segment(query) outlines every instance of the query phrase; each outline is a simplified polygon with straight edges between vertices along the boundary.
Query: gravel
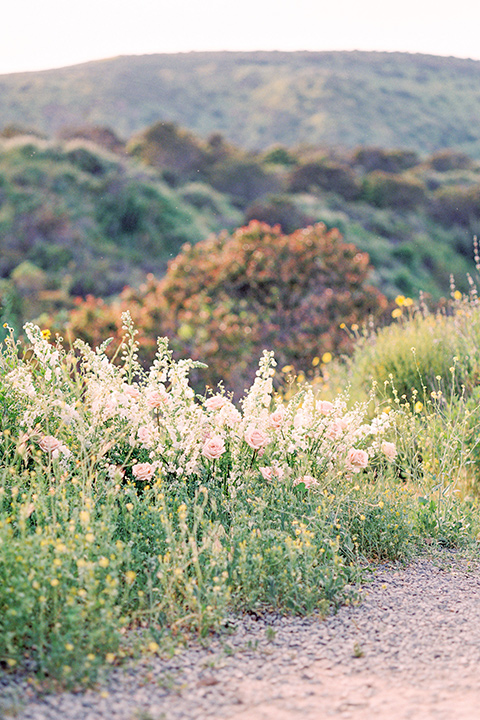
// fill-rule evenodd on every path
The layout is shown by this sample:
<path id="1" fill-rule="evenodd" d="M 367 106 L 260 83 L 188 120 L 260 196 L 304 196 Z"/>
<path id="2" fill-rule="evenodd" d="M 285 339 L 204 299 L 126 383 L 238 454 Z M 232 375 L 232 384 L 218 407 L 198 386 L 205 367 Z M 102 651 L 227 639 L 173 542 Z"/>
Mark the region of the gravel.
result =
<path id="1" fill-rule="evenodd" d="M 224 720 L 231 718 L 238 720 L 317 720 L 330 717 L 353 718 L 357 720 L 427 718 L 478 720 L 480 713 L 480 565 L 446 549 L 429 558 L 422 558 L 407 566 L 376 566 L 371 579 L 360 588 L 360 602 L 343 608 L 325 620 L 319 617 L 293 618 L 272 614 L 231 618 L 232 633 L 215 638 L 206 648 L 196 643 L 170 658 L 148 657 L 124 669 L 114 669 L 102 687 L 80 693 L 61 693 L 40 697 L 25 678 L 10 676 L 0 679 L 0 716 L 22 720 Z"/>

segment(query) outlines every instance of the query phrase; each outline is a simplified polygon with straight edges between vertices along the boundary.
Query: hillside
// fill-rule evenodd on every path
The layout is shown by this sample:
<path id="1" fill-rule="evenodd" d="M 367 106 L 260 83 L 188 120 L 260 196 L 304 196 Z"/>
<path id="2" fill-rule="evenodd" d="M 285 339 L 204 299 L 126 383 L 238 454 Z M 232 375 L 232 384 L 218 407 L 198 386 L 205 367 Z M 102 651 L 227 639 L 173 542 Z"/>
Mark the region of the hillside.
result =
<path id="1" fill-rule="evenodd" d="M 48 71 L 0 76 L 0 128 L 13 123 L 38 129 L 49 135 L 68 125 L 89 124 L 109 126 L 124 138 L 160 120 L 174 121 L 204 137 L 218 130 L 229 140 L 248 148 L 264 148 L 277 143 L 293 146 L 303 144 L 355 147 L 361 145 L 410 148 L 424 153 L 447 147 L 460 149 L 475 157 L 480 157 L 480 61 L 398 53 L 355 52 L 224 52 L 127 56 Z"/>
<path id="2" fill-rule="evenodd" d="M 169 187 L 158 172 L 79 140 L 57 143 L 19 137 L 0 141 L 0 315 L 4 321 L 20 326 L 21 322 L 38 316 L 41 312 L 70 307 L 76 297 L 93 293 L 104 297 L 119 293 L 126 284 L 137 285 L 149 271 L 160 276 L 165 272 L 168 260 L 175 256 L 185 242 L 194 242 L 226 227 L 233 227 L 241 221 L 241 214 L 229 205 L 223 196 L 199 184 L 191 184 L 178 191 Z M 206 194 L 208 202 L 200 202 Z"/>

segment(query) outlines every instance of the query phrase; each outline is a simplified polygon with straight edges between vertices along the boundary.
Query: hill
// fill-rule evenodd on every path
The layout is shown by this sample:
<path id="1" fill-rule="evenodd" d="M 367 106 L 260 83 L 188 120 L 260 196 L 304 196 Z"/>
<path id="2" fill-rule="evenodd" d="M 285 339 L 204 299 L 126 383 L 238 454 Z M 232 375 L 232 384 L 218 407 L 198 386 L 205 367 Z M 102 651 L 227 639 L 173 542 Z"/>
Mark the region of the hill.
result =
<path id="1" fill-rule="evenodd" d="M 68 125 L 81 123 L 108 126 L 124 138 L 160 120 L 173 121 L 205 137 L 213 132 L 221 132 L 229 140 L 248 148 L 261 149 L 277 143 L 293 146 L 298 144 L 331 145 L 350 147 L 361 145 L 409 148 L 425 153 L 448 147 L 460 149 L 475 157 L 480 158 L 480 61 L 400 53 L 355 52 L 223 52 L 126 56 L 54 70 L 0 76 L 0 128 L 12 123 L 36 128 L 50 135 Z"/>

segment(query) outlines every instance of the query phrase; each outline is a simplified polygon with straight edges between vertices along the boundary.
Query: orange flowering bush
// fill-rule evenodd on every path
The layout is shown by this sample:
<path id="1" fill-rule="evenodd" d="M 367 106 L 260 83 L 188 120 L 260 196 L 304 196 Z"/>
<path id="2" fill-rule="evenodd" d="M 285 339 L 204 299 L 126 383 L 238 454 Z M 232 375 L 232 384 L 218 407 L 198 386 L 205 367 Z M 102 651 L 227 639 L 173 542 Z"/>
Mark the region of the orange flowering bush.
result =
<path id="1" fill-rule="evenodd" d="M 225 232 L 192 245 L 184 245 L 180 254 L 171 262 L 164 278 L 158 280 L 152 276 L 137 290 L 126 288 L 117 305 L 107 307 L 101 301 L 90 298 L 79 304 L 70 317 L 71 333 L 93 343 L 108 335 L 121 336 L 121 313 L 129 310 L 137 329 L 141 360 L 148 363 L 154 356 L 157 336 L 168 336 L 173 349 L 177 354 L 207 363 L 209 369 L 197 371 L 196 383 L 215 385 L 222 379 L 227 388 L 242 393 L 254 376 L 257 359 L 263 349 L 273 350 L 280 366 L 292 364 L 298 370 L 310 369 L 312 357 L 327 353 L 349 352 L 351 340 L 340 327 L 341 322 L 351 325 L 386 309 L 386 300 L 380 292 L 366 283 L 370 269 L 368 255 L 359 251 L 355 246 L 344 242 L 336 229 L 328 231 L 322 223 L 284 235 L 280 228 L 253 221 L 231 234 Z"/>

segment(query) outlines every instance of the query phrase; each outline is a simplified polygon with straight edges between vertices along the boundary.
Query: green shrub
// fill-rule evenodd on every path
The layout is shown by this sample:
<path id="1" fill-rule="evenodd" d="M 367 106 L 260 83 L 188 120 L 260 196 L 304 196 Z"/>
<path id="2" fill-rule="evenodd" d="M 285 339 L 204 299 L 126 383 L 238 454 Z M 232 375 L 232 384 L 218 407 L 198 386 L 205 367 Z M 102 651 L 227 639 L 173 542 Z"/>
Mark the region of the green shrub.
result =
<path id="1" fill-rule="evenodd" d="M 258 160 L 246 158 L 231 158 L 215 163 L 206 174 L 207 181 L 217 190 L 228 195 L 234 206 L 243 209 L 252 202 L 266 195 L 277 193 L 282 190 L 282 180 L 277 174 L 267 171 Z"/>
<path id="2" fill-rule="evenodd" d="M 294 193 L 315 191 L 319 189 L 329 192 L 335 193 L 348 200 L 353 200 L 359 197 L 360 191 L 359 184 L 352 170 L 348 166 L 339 164 L 326 159 L 320 161 L 307 163 L 299 166 L 291 173 L 289 181 L 289 190 Z"/>
<path id="3" fill-rule="evenodd" d="M 302 211 L 292 196 L 272 196 L 262 201 L 258 201 L 249 206 L 245 212 L 245 219 L 247 223 L 255 220 L 272 226 L 279 225 L 284 233 L 289 234 L 300 228 L 315 224 L 316 219 Z"/>
<path id="4" fill-rule="evenodd" d="M 437 172 L 449 172 L 453 170 L 460 170 L 471 169 L 474 164 L 471 158 L 464 153 L 450 149 L 445 149 L 432 154 L 428 160 L 428 164 Z"/>
<path id="5" fill-rule="evenodd" d="M 370 147 L 362 147 L 355 152 L 352 162 L 353 166 L 361 166 L 365 173 L 370 173 L 374 171 L 381 171 L 387 173 L 401 173 L 419 164 L 420 160 L 416 152 L 411 150 L 390 150 L 382 148 Z"/>
<path id="6" fill-rule="evenodd" d="M 474 230 L 480 219 L 480 185 L 469 187 L 442 187 L 434 193 L 432 199 L 429 204 L 429 211 L 431 216 L 434 220 L 447 226 L 458 225 L 469 228 Z"/>
<path id="7" fill-rule="evenodd" d="M 162 121 L 155 124 L 131 138 L 127 145 L 127 153 L 154 167 L 170 171 L 184 178 L 192 178 L 204 165 L 206 152 L 197 138 L 187 130 L 178 127 L 175 123 Z"/>
<path id="8" fill-rule="evenodd" d="M 471 374 L 477 353 L 472 356 L 473 347 L 467 341 L 464 334 L 470 321 L 474 324 L 468 329 L 468 333 L 478 333 L 480 329 L 480 317 L 476 311 L 470 314 L 468 321 L 460 316 L 450 316 L 444 313 L 422 315 L 422 313 L 412 311 L 395 323 L 380 329 L 362 339 L 358 346 L 352 359 L 352 383 L 361 386 L 367 378 L 372 379 L 382 393 L 385 385 L 389 386 L 393 384 L 399 396 L 410 397 L 413 391 L 423 400 L 424 394 L 428 396 L 441 385 L 449 385 L 452 379 L 452 367 L 457 363 L 455 378 L 459 389 L 462 384 L 471 383 Z"/>
<path id="9" fill-rule="evenodd" d="M 412 210 L 425 203 L 426 195 L 425 188 L 422 182 L 414 177 L 400 176 L 380 171 L 375 171 L 364 177 L 362 188 L 362 199 L 375 206 L 381 208 L 385 208 L 389 207 L 404 210 Z"/>

